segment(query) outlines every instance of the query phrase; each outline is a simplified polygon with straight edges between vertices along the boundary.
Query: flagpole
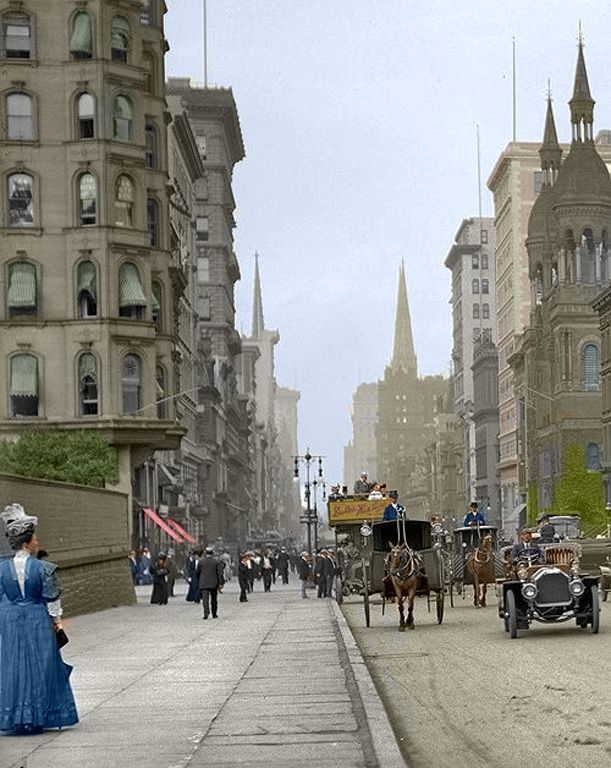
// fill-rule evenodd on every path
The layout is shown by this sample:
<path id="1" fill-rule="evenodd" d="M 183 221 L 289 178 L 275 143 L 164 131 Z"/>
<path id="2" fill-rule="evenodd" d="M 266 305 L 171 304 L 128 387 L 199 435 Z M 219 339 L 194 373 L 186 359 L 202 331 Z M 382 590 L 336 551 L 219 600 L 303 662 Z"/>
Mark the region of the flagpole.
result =
<path id="1" fill-rule="evenodd" d="M 208 35 L 207 12 L 207 0 L 203 0 L 203 38 L 204 70 L 204 87 L 208 88 Z"/>
<path id="2" fill-rule="evenodd" d="M 515 144 L 516 140 L 517 131 L 516 124 L 517 120 L 516 115 L 516 45 L 515 34 L 512 39 L 512 83 L 513 101 L 512 105 L 513 127 L 513 141 Z"/>

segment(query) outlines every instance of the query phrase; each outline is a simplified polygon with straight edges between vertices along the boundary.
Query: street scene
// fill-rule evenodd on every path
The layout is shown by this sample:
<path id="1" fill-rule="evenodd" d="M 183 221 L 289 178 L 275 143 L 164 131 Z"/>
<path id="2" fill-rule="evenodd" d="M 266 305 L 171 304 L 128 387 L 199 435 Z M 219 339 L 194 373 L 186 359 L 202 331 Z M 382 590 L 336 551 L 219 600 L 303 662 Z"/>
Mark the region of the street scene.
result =
<path id="1" fill-rule="evenodd" d="M 517 761 L 594 768 L 611 765 L 611 241 L 611 87 L 606 72 L 611 6 L 544 0 L 501 5 L 484 0 L 291 0 L 0 0 L 0 768 L 108 767 L 146 763 L 155 767 L 335 765 L 339 768 L 511 768 Z"/>

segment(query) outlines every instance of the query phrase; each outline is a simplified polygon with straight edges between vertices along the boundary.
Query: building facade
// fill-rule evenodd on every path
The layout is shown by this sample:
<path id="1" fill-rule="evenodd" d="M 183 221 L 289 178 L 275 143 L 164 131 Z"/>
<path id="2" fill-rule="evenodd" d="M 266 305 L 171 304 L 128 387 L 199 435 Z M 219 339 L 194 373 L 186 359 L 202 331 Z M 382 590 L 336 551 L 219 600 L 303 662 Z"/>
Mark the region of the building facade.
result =
<path id="1" fill-rule="evenodd" d="M 376 427 L 378 419 L 378 383 L 361 383 L 353 393 L 351 410 L 352 432 L 352 439 L 344 448 L 344 482 L 352 493 L 353 484 L 362 472 L 366 472 L 370 482 L 378 480 L 377 467 Z"/>

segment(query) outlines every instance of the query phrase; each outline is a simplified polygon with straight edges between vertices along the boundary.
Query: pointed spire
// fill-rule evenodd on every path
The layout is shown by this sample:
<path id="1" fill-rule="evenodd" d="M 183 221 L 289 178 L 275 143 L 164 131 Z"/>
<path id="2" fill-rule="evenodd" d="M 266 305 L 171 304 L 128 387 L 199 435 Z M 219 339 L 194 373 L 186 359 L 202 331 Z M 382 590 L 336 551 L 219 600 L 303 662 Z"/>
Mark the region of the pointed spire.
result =
<path id="1" fill-rule="evenodd" d="M 573 95 L 569 102 L 571 113 L 571 120 L 573 127 L 573 142 L 591 141 L 593 137 L 593 111 L 595 102 L 591 96 L 583 50 L 583 37 L 580 21 L 578 53 L 575 75 Z"/>
<path id="2" fill-rule="evenodd" d="M 408 303 L 404 263 L 402 259 L 399 275 L 393 353 L 390 367 L 394 370 L 402 370 L 417 376 L 417 363 L 413 341 L 410 315 Z"/>
<path id="3" fill-rule="evenodd" d="M 548 89 L 547 106 L 543 142 L 539 150 L 539 154 L 541 159 L 541 167 L 544 172 L 544 186 L 553 186 L 561 164 L 562 150 L 558 141 L 552 104 L 551 91 L 548 79 Z"/>
<path id="4" fill-rule="evenodd" d="M 258 260 L 258 253 L 255 253 L 255 270 L 253 296 L 252 332 L 252 338 L 257 339 L 261 337 L 261 334 L 264 329 L 264 322 L 261 289 Z"/>
<path id="5" fill-rule="evenodd" d="M 591 96 L 583 50 L 583 37 L 580 30 L 580 36 L 578 48 L 578 56 L 575 73 L 574 90 L 572 100 L 586 100 L 593 101 Z"/>

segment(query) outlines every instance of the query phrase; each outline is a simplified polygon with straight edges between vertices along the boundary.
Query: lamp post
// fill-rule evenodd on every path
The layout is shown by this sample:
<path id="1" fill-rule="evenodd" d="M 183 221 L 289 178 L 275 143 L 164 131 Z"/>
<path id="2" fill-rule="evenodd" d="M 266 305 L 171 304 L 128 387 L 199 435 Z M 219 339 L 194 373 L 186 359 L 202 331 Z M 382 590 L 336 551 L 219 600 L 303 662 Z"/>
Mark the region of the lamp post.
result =
<path id="1" fill-rule="evenodd" d="M 300 474 L 299 466 L 302 462 L 305 466 L 305 473 L 304 496 L 306 504 L 305 514 L 301 515 L 300 522 L 307 524 L 307 546 L 308 554 L 312 555 L 312 526 L 314 526 L 314 549 L 317 550 L 318 540 L 318 520 L 317 501 L 318 489 L 322 486 L 323 494 L 323 501 L 326 497 L 326 487 L 323 472 L 323 455 L 311 455 L 308 447 L 305 454 L 294 456 L 294 480 L 298 482 Z"/>

